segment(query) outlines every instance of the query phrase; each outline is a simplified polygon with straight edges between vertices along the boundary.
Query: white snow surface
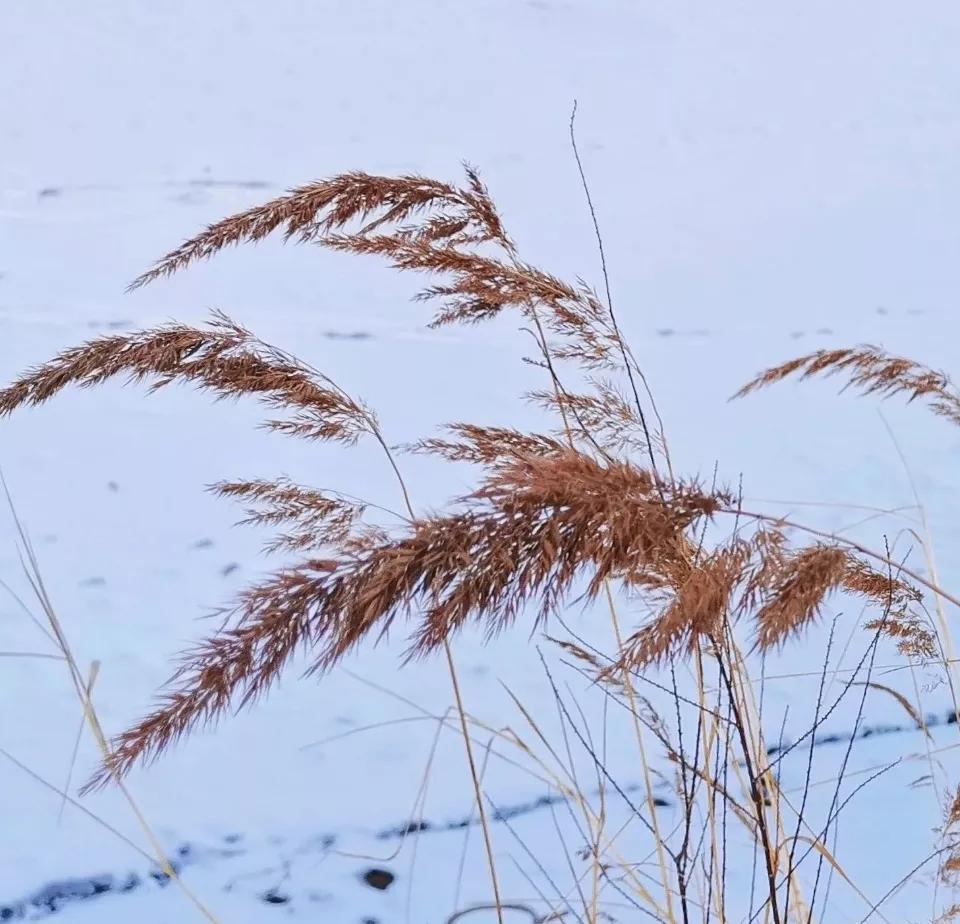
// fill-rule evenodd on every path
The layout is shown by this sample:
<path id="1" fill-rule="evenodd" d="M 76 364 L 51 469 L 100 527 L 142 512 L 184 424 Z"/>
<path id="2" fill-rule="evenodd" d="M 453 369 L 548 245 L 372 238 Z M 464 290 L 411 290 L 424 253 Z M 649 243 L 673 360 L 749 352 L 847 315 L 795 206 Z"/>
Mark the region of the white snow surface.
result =
<path id="1" fill-rule="evenodd" d="M 155 259 L 210 222 L 311 180 L 353 169 L 458 179 L 462 159 L 478 165 L 526 259 L 563 277 L 602 283 L 595 242 L 567 135 L 572 100 L 579 100 L 578 136 L 603 232 L 618 315 L 658 399 L 680 470 L 743 485 L 754 507 L 789 511 L 822 528 L 840 528 L 867 512 L 766 502 L 781 499 L 902 507 L 914 499 L 890 430 L 905 455 L 930 518 L 943 583 L 953 586 L 960 543 L 956 431 L 919 408 L 837 396 L 834 383 L 786 385 L 737 403 L 725 399 L 762 367 L 819 347 L 874 343 L 938 368 L 956 368 L 960 117 L 960 7 L 951 2 L 854 4 L 608 0 L 382 0 L 153 2 L 3 0 L 0 20 L 0 381 L 89 337 L 175 319 L 199 323 L 215 307 L 318 366 L 377 409 L 392 442 L 412 441 L 453 420 L 544 427 L 540 414 L 517 397 L 540 382 L 515 317 L 471 329 L 426 330 L 430 310 L 409 300 L 419 281 L 373 263 L 273 241 L 233 251 L 128 295 L 124 286 Z M 304 445 L 256 430 L 262 409 L 172 388 L 155 395 L 117 384 L 68 394 L 0 421 L 0 464 L 79 662 L 101 662 L 95 701 L 111 733 L 142 715 L 170 671 L 171 657 L 211 627 L 198 618 L 277 565 L 259 554 L 265 534 L 233 527 L 241 511 L 203 491 L 216 480 L 281 475 L 397 505 L 396 489 L 375 449 Z M 417 714 L 411 706 L 358 680 L 356 674 L 440 714 L 453 699 L 442 659 L 401 667 L 402 631 L 318 681 L 291 671 L 267 701 L 189 739 L 129 778 L 131 790 L 168 849 L 194 845 L 183 879 L 225 923 L 296 920 L 437 922 L 490 894 L 479 836 L 471 834 L 461 892 L 455 894 L 463 832 L 427 834 L 401 851 L 375 833 L 409 819 L 435 729 L 430 722 L 403 722 L 306 748 L 342 732 Z M 0 906 L 26 899 L 49 882 L 104 873 L 146 875 L 150 864 L 101 821 L 150 850 L 123 800 L 113 789 L 80 799 L 90 818 L 36 779 L 63 788 L 82 715 L 62 663 L 0 657 Z M 915 762 L 894 770 L 844 816 L 840 842 L 853 876 L 874 902 L 921 857 L 939 820 L 932 788 L 907 785 L 926 770 Z M 557 716 L 530 632 L 522 626 L 488 646 L 470 631 L 455 644 L 468 707 L 495 727 L 523 723 L 501 684 L 506 684 L 549 726 Z M 506 898 L 536 903 L 536 892 L 511 859 L 547 890 L 521 841 L 564 883 L 571 878 L 549 809 L 494 827 Z M 176 887 L 151 886 L 65 906 L 55 917 L 70 922 L 201 920 Z M 438 822 L 469 816 L 473 800 L 457 735 L 444 735 L 422 816 Z M 436 508 L 469 487 L 474 473 L 410 455 L 403 464 L 419 509 Z M 0 652 L 46 651 L 49 645 L 10 597 L 0 598 Z M 544 785 L 492 759 L 488 791 L 503 806 L 539 799 Z M 862 769 L 923 749 L 919 734 L 859 743 L 850 767 Z M 928 889 L 910 886 L 881 908 L 889 920 L 929 920 Z M 28 597 L 10 517 L 0 543 L 0 579 Z M 824 632 L 785 651 L 777 670 L 818 670 Z M 871 904 L 836 881 L 828 921 L 860 921 Z M 862 523 L 854 534 L 882 548 L 884 533 L 905 552 L 902 520 Z M 637 778 L 634 749 L 626 736 L 608 742 L 609 761 L 624 780 Z M 768 735 L 775 738 L 795 684 L 771 684 Z M 397 883 L 381 894 L 358 879 L 372 865 L 391 869 Z M 84 736 L 70 793 L 96 761 L 96 743 Z M 604 637 L 603 614 L 569 616 L 590 637 Z M 870 698 L 866 719 L 890 720 L 890 700 Z M 859 614 L 841 615 L 837 636 L 844 641 Z M 618 921 L 647 919 L 621 901 Z M 802 728 L 810 716 L 789 715 L 787 728 Z M 265 905 L 270 889 L 290 900 Z M 927 703 L 946 708 L 942 689 Z"/>

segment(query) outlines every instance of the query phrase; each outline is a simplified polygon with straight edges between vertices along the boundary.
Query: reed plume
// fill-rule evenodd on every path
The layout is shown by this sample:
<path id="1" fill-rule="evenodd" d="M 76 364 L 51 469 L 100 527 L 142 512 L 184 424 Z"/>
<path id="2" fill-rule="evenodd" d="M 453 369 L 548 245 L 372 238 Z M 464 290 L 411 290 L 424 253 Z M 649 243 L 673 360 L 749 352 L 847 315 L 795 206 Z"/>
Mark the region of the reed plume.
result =
<path id="1" fill-rule="evenodd" d="M 924 398 L 934 413 L 960 425 L 960 396 L 951 380 L 945 373 L 936 371 L 906 358 L 892 356 L 877 347 L 866 345 L 861 347 L 832 350 L 820 350 L 767 369 L 743 386 L 733 397 L 738 398 L 797 374 L 803 379 L 819 375 L 847 375 L 848 381 L 844 388 L 853 387 L 865 394 L 878 394 L 885 397 L 906 393 L 909 402 Z"/>

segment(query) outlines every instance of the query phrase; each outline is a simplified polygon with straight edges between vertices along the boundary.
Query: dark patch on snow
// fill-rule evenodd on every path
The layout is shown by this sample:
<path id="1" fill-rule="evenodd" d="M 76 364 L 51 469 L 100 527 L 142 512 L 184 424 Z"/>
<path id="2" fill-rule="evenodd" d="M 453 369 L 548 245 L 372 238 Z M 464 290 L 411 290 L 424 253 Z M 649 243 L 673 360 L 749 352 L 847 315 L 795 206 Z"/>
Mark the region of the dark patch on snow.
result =
<path id="1" fill-rule="evenodd" d="M 261 900 L 268 904 L 288 904 L 291 900 L 290 896 L 283 894 L 276 890 L 269 890 L 261 895 Z"/>
<path id="2" fill-rule="evenodd" d="M 204 179 L 195 179 L 187 181 L 186 185 L 191 187 L 212 188 L 232 188 L 258 190 L 272 188 L 272 184 L 266 181 L 256 180 L 240 180 L 234 181 L 226 180 Z M 168 186 L 182 185 L 183 184 L 167 183 Z"/>
<path id="3" fill-rule="evenodd" d="M 710 336 L 710 331 L 706 329 L 698 329 L 678 330 L 667 327 L 665 328 L 660 328 L 655 331 L 656 335 L 663 338 L 682 337 L 690 338 L 691 337 L 705 337 Z"/>
<path id="4" fill-rule="evenodd" d="M 423 819 L 413 820 L 381 830 L 376 836 L 380 840 L 400 839 L 412 834 L 421 833 L 440 833 L 460 830 L 479 825 L 479 820 L 474 813 L 461 818 L 448 820 L 444 822 L 433 822 Z M 489 820 L 494 823 L 505 823 L 519 817 L 556 805 L 562 805 L 567 801 L 566 797 L 554 792 L 529 801 L 499 808 L 490 814 Z M 655 797 L 653 801 L 656 807 L 665 808 L 671 806 L 672 802 L 661 797 Z M 640 783 L 620 787 L 624 793 L 635 792 L 642 790 Z M 595 791 L 593 795 L 599 795 L 599 791 Z"/>
<path id="5" fill-rule="evenodd" d="M 102 321 L 98 320 L 92 320 L 87 324 L 91 328 L 98 328 L 105 327 L 109 329 L 118 329 L 132 326 L 132 321 L 128 319 L 117 319 L 115 320 Z"/>
<path id="6" fill-rule="evenodd" d="M 381 868 L 369 868 L 362 876 L 364 882 L 370 887 L 379 891 L 386 891 L 395 881 L 395 875 L 389 871 Z"/>
<path id="7" fill-rule="evenodd" d="M 767 747 L 767 755 L 772 756 L 800 748 L 806 749 L 829 745 L 846 744 L 853 740 L 860 740 L 873 737 L 914 732 L 920 730 L 920 726 L 916 723 L 908 724 L 888 724 L 864 725 L 853 731 L 845 731 L 819 735 L 794 743 L 786 741 Z M 934 728 L 940 726 L 956 724 L 959 717 L 954 710 L 948 710 L 944 715 L 928 714 L 923 720 L 925 728 Z"/>
<path id="8" fill-rule="evenodd" d="M 69 905 L 88 901 L 110 894 L 125 894 L 134 891 L 144 883 L 136 873 L 131 873 L 122 878 L 107 874 L 71 879 L 59 880 L 49 883 L 24 899 L 0 905 L 0 921 L 22 920 L 27 919 L 36 920 L 55 914 Z"/>
<path id="9" fill-rule="evenodd" d="M 433 830 L 434 826 L 431 822 L 424 820 L 410 821 L 406 823 L 380 832 L 377 836 L 380 839 L 386 839 L 401 838 L 411 834 Z"/>
<path id="10" fill-rule="evenodd" d="M 129 872 L 124 875 L 102 874 L 58 880 L 48 883 L 25 898 L 8 902 L 0 902 L 0 921 L 39 920 L 60 912 L 70 905 L 86 902 L 109 895 L 128 894 L 151 885 L 163 888 L 172 880 L 168 873 L 156 868 L 142 876 L 135 872 Z M 192 844 L 184 843 L 177 847 L 168 861 L 170 869 L 179 874 L 184 866 L 197 860 Z"/>
<path id="11" fill-rule="evenodd" d="M 331 330 L 323 332 L 322 336 L 328 339 L 339 340 L 362 340 L 371 339 L 373 335 L 367 331 L 346 332 L 334 331 Z"/>

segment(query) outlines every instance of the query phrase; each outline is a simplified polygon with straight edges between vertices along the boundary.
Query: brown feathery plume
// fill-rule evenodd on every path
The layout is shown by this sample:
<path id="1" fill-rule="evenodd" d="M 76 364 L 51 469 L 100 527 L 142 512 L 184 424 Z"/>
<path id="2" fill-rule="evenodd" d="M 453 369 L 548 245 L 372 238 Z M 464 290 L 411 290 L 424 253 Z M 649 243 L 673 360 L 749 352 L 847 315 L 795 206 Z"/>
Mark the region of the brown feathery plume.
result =
<path id="1" fill-rule="evenodd" d="M 851 560 L 850 552 L 835 546 L 819 543 L 786 555 L 781 567 L 770 575 L 773 579 L 772 596 L 757 612 L 757 641 L 761 648 L 769 648 L 781 643 L 788 637 L 796 634 L 817 617 L 827 595 L 842 586 Z"/>
<path id="2" fill-rule="evenodd" d="M 737 608 L 744 612 L 754 612 L 761 605 L 784 572 L 787 562 L 787 538 L 781 529 L 774 524 L 760 526 L 748 540 L 752 549 L 751 564 L 744 576 L 743 591 L 739 599 Z"/>
<path id="3" fill-rule="evenodd" d="M 560 339 L 559 343 L 550 345 L 554 358 L 575 362 L 587 370 L 612 370 L 621 368 L 621 357 L 625 347 L 608 311 L 595 291 L 584 280 L 577 278 L 577 288 L 567 287 L 572 294 L 550 304 L 550 311 L 546 318 L 547 327 Z"/>
<path id="4" fill-rule="evenodd" d="M 801 373 L 801 380 L 822 373 L 831 375 L 843 372 L 849 373 L 849 380 L 845 388 L 855 386 L 864 394 L 879 394 L 885 397 L 905 393 L 909 395 L 908 403 L 923 397 L 936 414 L 960 425 L 960 395 L 947 375 L 930 369 L 908 359 L 891 356 L 874 346 L 865 345 L 853 349 L 821 350 L 768 369 L 749 382 L 732 397 L 739 398 L 759 389 L 783 380 L 795 373 Z"/>
<path id="5" fill-rule="evenodd" d="M 877 632 L 895 641 L 898 651 L 904 656 L 925 663 L 938 659 L 941 655 L 935 631 L 916 613 L 896 613 L 891 615 L 873 619 L 865 623 L 864 628 L 872 632 Z"/>
<path id="6" fill-rule="evenodd" d="M 946 810 L 942 832 L 947 846 L 947 855 L 941 864 L 940 873 L 941 878 L 944 883 L 953 887 L 960 885 L 960 787 L 958 787 L 953 795 L 949 805 Z"/>
<path id="7" fill-rule="evenodd" d="M 579 344 L 588 336 L 597 340 L 588 355 L 597 354 L 597 363 L 613 349 L 615 335 L 610 329 L 602 305 L 586 292 L 570 286 L 555 276 L 516 260 L 509 263 L 493 258 L 465 251 L 449 244 L 428 243 L 393 234 L 370 235 L 329 233 L 319 242 L 336 251 L 387 257 L 393 269 L 446 274 L 453 277 L 449 284 L 430 286 L 414 296 L 415 301 L 442 300 L 444 304 L 429 326 L 437 328 L 453 323 L 473 324 L 494 317 L 510 305 L 529 313 L 534 305 L 548 308 L 546 322 L 548 327 Z M 586 357 L 574 350 L 569 355 L 585 362 Z M 558 347 L 554 355 L 563 356 L 563 351 Z M 607 331 L 604 339 L 598 330 Z"/>
<path id="8" fill-rule="evenodd" d="M 444 303 L 431 326 L 453 323 L 475 323 L 494 316 L 508 306 L 517 306 L 529 314 L 538 306 L 547 307 L 546 325 L 564 341 L 553 350 L 558 358 L 573 359 L 588 368 L 617 368 L 620 337 L 597 295 L 580 279 L 576 288 L 551 275 L 519 261 L 514 243 L 507 235 L 491 197 L 473 167 L 465 165 L 466 189 L 419 176 L 383 177 L 356 171 L 301 187 L 281 197 L 216 223 L 161 259 L 151 270 L 136 279 L 129 288 L 137 288 L 242 241 L 257 241 L 283 227 L 285 238 L 317 243 L 338 251 L 385 256 L 396 269 L 451 274 L 452 283 L 430 287 L 417 294 L 416 300 L 442 299 Z M 501 247 L 511 260 L 507 263 L 463 250 L 486 242 Z M 350 234 L 345 230 L 354 221 L 362 226 Z M 423 212 L 427 216 L 417 223 L 408 223 Z M 389 233 L 373 233 L 389 227 Z"/>
<path id="9" fill-rule="evenodd" d="M 41 404 L 72 383 L 86 389 L 125 372 L 132 383 L 152 378 L 151 393 L 178 380 L 214 392 L 219 399 L 253 395 L 273 409 L 293 411 L 291 418 L 270 420 L 263 425 L 268 429 L 308 438 L 354 444 L 361 434 L 374 432 L 373 412 L 351 398 L 326 377 L 274 347 L 264 343 L 220 312 L 215 312 L 206 330 L 173 323 L 156 329 L 97 338 L 81 346 L 66 350 L 50 361 L 27 372 L 0 393 L 0 416 L 8 415 L 19 406 Z"/>
<path id="10" fill-rule="evenodd" d="M 647 451 L 647 436 L 635 405 L 625 397 L 612 381 L 589 377 L 586 382 L 593 388 L 592 393 L 578 394 L 557 390 L 541 390 L 530 392 L 525 396 L 545 408 L 568 413 L 576 419 L 581 428 L 573 434 L 583 439 L 584 431 L 604 449 L 612 452 L 637 451 Z"/>
<path id="11" fill-rule="evenodd" d="M 382 638 L 399 615 L 421 614 L 407 657 L 434 652 L 473 615 L 482 621 L 490 635 L 510 626 L 528 603 L 539 603 L 539 621 L 561 602 L 581 572 L 591 574 L 585 596 L 595 598 L 607 578 L 649 576 L 661 585 L 683 555 L 683 532 L 730 500 L 705 493 L 690 485 L 671 486 L 665 501 L 650 474 L 625 463 L 606 465 L 570 449 L 556 456 L 519 458 L 496 469 L 465 501 L 467 510 L 416 521 L 398 538 L 376 537 L 333 560 L 311 560 L 245 592 L 233 610 L 235 628 L 225 629 L 191 653 L 171 681 L 172 688 L 152 714 L 116 741 L 116 771 L 125 772 L 140 758 L 149 759 L 192 728 L 209 722 L 226 709 L 236 694 L 246 704 L 266 691 L 301 645 L 312 652 L 312 671 L 325 671 L 371 634 Z"/>
<path id="12" fill-rule="evenodd" d="M 762 649 L 780 644 L 817 618 L 827 596 L 834 591 L 843 591 L 860 596 L 884 611 L 884 618 L 869 625 L 875 627 L 889 623 L 893 627 L 884 629 L 885 634 L 895 637 L 899 626 L 920 645 L 922 640 L 919 632 L 913 633 L 908 628 L 913 618 L 909 612 L 910 605 L 923 600 L 919 590 L 901 579 L 879 572 L 845 548 L 825 543 L 818 543 L 798 550 L 784 551 L 781 537 L 774 533 L 762 539 L 766 552 L 747 580 L 747 587 L 739 608 L 759 606 L 756 616 L 758 630 L 757 641 Z"/>
<path id="13" fill-rule="evenodd" d="M 437 438 L 427 438 L 402 447 L 406 451 L 416 454 L 433 454 L 451 461 L 461 461 L 490 466 L 510 460 L 527 456 L 544 456 L 565 452 L 567 445 L 550 436 L 526 433 L 510 428 L 482 426 L 459 422 L 445 428 L 460 437 L 459 441 Z"/>
<path id="14" fill-rule="evenodd" d="M 903 579 L 882 573 L 857 558 L 851 558 L 842 584 L 846 590 L 864 597 L 877 606 L 888 612 L 889 616 L 907 616 L 911 605 L 920 603 L 923 598 L 919 589 Z"/>
<path id="15" fill-rule="evenodd" d="M 403 228 L 398 233 L 403 237 L 425 243 L 448 240 L 460 243 L 507 239 L 494 204 L 473 168 L 465 164 L 470 190 L 463 190 L 446 183 L 415 175 L 396 177 L 377 176 L 356 171 L 293 189 L 288 194 L 218 222 L 165 256 L 155 266 L 135 280 L 129 288 L 136 289 L 161 277 L 170 275 L 192 263 L 209 258 L 226 247 L 245 241 L 256 242 L 283 227 L 285 239 L 296 237 L 302 242 L 314 241 L 357 220 L 364 223 L 361 234 L 367 234 L 388 223 L 397 224 L 425 210 L 441 208 L 453 209 L 454 213 L 431 217 L 422 228 Z"/>
<path id="16" fill-rule="evenodd" d="M 863 597 L 883 611 L 882 617 L 875 618 L 864 624 L 866 629 L 894 640 L 900 653 L 923 662 L 930 662 L 941 655 L 935 630 L 930 626 L 929 619 L 916 612 L 913 608 L 922 603 L 923 595 L 917 587 L 902 578 L 879 572 L 859 559 L 853 559 L 849 564 L 843 582 L 844 590 Z"/>
<path id="17" fill-rule="evenodd" d="M 851 591 L 869 598 L 879 605 L 897 610 L 907 607 L 911 603 L 916 603 L 922 601 L 922 594 L 917 588 L 905 581 L 880 572 L 858 559 L 852 559 L 844 579 L 845 586 Z"/>
<path id="18" fill-rule="evenodd" d="M 332 493 L 301 487 L 284 478 L 278 478 L 272 481 L 256 480 L 241 482 L 219 482 L 209 489 L 218 496 L 242 499 L 255 505 L 247 509 L 248 516 L 236 525 L 272 525 L 293 524 L 295 530 L 275 538 L 266 547 L 267 551 L 314 549 L 327 546 L 342 547 L 353 533 L 355 525 L 367 508 L 363 503 L 346 499 Z"/>
<path id="19" fill-rule="evenodd" d="M 742 540 L 735 540 L 692 565 L 684 562 L 670 575 L 669 601 L 657 617 L 626 640 L 616 663 L 605 669 L 604 675 L 614 675 L 625 670 L 638 670 L 649 665 L 665 663 L 683 651 L 692 652 L 701 641 L 717 636 L 729 609 L 733 594 L 753 553 L 748 543 Z"/>
<path id="20" fill-rule="evenodd" d="M 647 472 L 625 463 L 603 464 L 573 449 L 548 457 L 526 457 L 502 464 L 466 499 L 466 513 L 423 523 L 419 536 L 411 538 L 430 575 L 430 598 L 411 653 L 422 654 L 433 650 L 474 612 L 482 615 L 491 634 L 509 626 L 526 603 L 539 600 L 539 621 L 558 605 L 578 575 L 587 570 L 591 575 L 583 597 L 594 599 L 608 577 L 638 581 L 643 574 L 653 576 L 682 554 L 682 533 L 701 518 L 711 516 L 723 499 L 702 493 L 696 486 L 680 485 L 671 488 L 668 504 L 659 496 L 657 482 Z M 345 637 L 329 654 L 336 661 L 355 640 Z M 404 560 L 411 553 L 404 547 Z"/>
<path id="21" fill-rule="evenodd" d="M 190 731 L 214 722 L 237 698 L 242 706 L 264 694 L 297 651 L 311 649 L 317 628 L 310 619 L 324 600 L 329 588 L 324 579 L 337 562 L 311 559 L 293 568 L 284 569 L 266 581 L 243 592 L 233 613 L 240 616 L 233 628 L 225 629 L 181 655 L 179 667 L 167 685 L 169 692 L 163 693 L 152 712 L 112 741 L 111 758 L 83 788 L 88 791 L 106 786 L 115 775 L 124 776 L 137 762 L 149 762 Z"/>

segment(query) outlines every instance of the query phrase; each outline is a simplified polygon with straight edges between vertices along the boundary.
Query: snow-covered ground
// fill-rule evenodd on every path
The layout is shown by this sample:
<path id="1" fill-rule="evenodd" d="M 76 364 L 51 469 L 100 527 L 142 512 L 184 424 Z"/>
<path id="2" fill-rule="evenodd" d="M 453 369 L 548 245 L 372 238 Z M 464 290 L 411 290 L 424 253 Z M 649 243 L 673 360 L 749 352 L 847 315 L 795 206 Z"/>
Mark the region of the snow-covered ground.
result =
<path id="1" fill-rule="evenodd" d="M 747 497 L 902 506 L 913 498 L 887 427 L 897 435 L 930 516 L 944 583 L 953 585 L 960 538 L 956 484 L 957 432 L 918 409 L 836 397 L 833 385 L 786 386 L 733 405 L 725 399 L 760 367 L 821 346 L 874 342 L 937 367 L 957 368 L 960 181 L 960 8 L 952 3 L 649 3 L 638 0 L 374 0 L 90 3 L 2 0 L 0 22 L 0 381 L 86 337 L 169 320 L 200 321 L 215 307 L 312 362 L 376 407 L 392 440 L 410 441 L 453 419 L 524 425 L 538 420 L 515 396 L 539 382 L 520 360 L 526 345 L 511 319 L 471 330 L 427 331 L 428 310 L 408 302 L 417 282 L 369 262 L 268 241 L 128 295 L 123 287 L 156 258 L 209 222 L 303 182 L 351 169 L 457 178 L 461 159 L 478 165 L 526 259 L 562 275 L 599 281 L 598 261 L 567 135 L 572 99 L 579 99 L 578 134 L 605 238 L 619 315 L 656 393 L 683 470 L 743 479 Z M 114 384 L 0 421 L 0 464 L 36 546 L 51 594 L 81 663 L 102 662 L 95 694 L 104 724 L 114 731 L 141 714 L 168 673 L 168 658 L 207 628 L 196 619 L 271 565 L 258 554 L 264 536 L 230 527 L 240 512 L 202 490 L 219 479 L 280 474 L 394 503 L 394 489 L 376 453 L 297 444 L 256 431 L 257 407 L 210 404 L 203 396 L 173 389 L 152 397 Z M 311 748 L 309 743 L 417 712 L 341 670 L 318 682 L 289 679 L 265 704 L 187 742 L 130 780 L 132 792 L 171 852 L 185 844 L 184 879 L 225 923 L 300 920 L 433 922 L 489 894 L 479 838 L 472 834 L 461 895 L 455 893 L 463 832 L 424 834 L 415 853 L 376 833 L 409 819 L 435 730 L 429 722 L 398 723 Z M 104 873 L 141 876 L 142 888 L 63 906 L 62 921 L 188 921 L 196 914 L 178 890 L 151 881 L 147 861 L 100 823 L 67 805 L 36 777 L 63 788 L 81 715 L 64 669 L 54 660 L 0 658 L 0 909 L 55 881 Z M 888 778 L 883 812 L 860 811 L 842 834 L 860 884 L 876 900 L 911 863 L 893 842 L 923 846 L 936 817 L 930 791 L 905 785 L 922 772 L 913 766 Z M 468 706 L 496 726 L 520 721 L 500 681 L 548 717 L 553 702 L 533 644 L 522 629 L 486 648 L 469 634 L 456 645 Z M 399 641 L 351 659 L 350 671 L 439 714 L 452 700 L 443 663 L 399 669 Z M 531 868 L 518 837 L 568 875 L 548 809 L 496 829 L 508 899 L 535 898 L 509 857 Z M 439 824 L 468 816 L 472 799 L 456 735 L 445 736 L 422 815 Z M 434 507 L 469 484 L 469 475 L 413 456 L 405 464 L 416 504 Z M 43 651 L 44 638 L 9 598 L 0 599 L 0 651 Z M 491 790 L 506 808 L 540 798 L 540 785 L 491 763 Z M 81 804 L 141 845 L 145 842 L 120 795 L 107 791 Z M 921 748 L 918 735 L 881 738 L 853 752 L 860 768 Z M 0 579 L 26 593 L 11 522 L 0 540 Z M 837 886 L 833 921 L 860 921 L 869 906 Z M 808 521 L 833 529 L 859 516 L 836 508 L 800 508 Z M 909 889 L 886 907 L 890 920 L 925 919 Z M 792 669 L 817 670 L 821 652 L 812 641 L 782 659 Z M 360 879 L 371 866 L 392 870 L 398 881 L 382 893 Z M 77 774 L 93 766 L 96 745 L 84 737 Z M 790 689 L 771 693 L 777 727 Z M 631 776 L 629 743 L 610 755 Z M 860 528 L 876 546 L 892 525 Z"/>

